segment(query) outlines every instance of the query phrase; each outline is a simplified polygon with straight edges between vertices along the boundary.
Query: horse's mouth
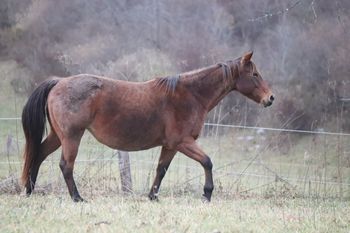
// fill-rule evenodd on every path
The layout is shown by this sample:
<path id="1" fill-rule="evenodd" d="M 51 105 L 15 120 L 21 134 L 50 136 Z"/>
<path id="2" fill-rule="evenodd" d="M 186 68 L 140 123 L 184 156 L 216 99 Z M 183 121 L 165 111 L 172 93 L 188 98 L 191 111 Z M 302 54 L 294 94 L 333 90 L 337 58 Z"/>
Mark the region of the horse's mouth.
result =
<path id="1" fill-rule="evenodd" d="M 264 107 L 268 107 L 272 105 L 273 101 L 267 101 L 263 103 Z"/>
<path id="2" fill-rule="evenodd" d="M 270 96 L 262 100 L 262 103 L 264 107 L 268 107 L 271 106 L 275 99 L 275 97 L 272 93 L 271 95 L 268 95 Z"/>

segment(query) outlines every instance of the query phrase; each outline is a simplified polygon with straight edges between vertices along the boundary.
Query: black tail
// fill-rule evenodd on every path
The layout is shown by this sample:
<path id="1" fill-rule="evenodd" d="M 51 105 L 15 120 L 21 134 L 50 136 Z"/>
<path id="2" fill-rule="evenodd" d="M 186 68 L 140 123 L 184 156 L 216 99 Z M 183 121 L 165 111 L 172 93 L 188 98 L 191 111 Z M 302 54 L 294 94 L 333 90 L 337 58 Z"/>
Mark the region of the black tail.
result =
<path id="1" fill-rule="evenodd" d="M 39 152 L 45 128 L 47 111 L 47 106 L 46 108 L 48 94 L 54 86 L 58 83 L 59 79 L 52 79 L 43 82 L 37 87 L 29 98 L 23 109 L 22 116 L 22 124 L 25 136 L 26 141 L 24 155 L 24 165 L 22 175 L 22 181 L 24 185 L 27 184 L 31 169 Z"/>

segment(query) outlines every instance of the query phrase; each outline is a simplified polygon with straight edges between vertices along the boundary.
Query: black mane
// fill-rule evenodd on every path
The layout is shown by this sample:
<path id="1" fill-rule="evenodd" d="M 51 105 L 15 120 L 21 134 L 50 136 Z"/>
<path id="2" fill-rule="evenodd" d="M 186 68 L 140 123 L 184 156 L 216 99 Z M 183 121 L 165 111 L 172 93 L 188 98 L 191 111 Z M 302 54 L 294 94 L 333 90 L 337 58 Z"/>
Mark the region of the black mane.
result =
<path id="1" fill-rule="evenodd" d="M 220 62 L 214 65 L 195 70 L 183 73 L 181 75 L 169 76 L 165 77 L 157 78 L 156 82 L 156 86 L 160 88 L 165 88 L 166 93 L 171 93 L 175 92 L 177 86 L 180 78 L 181 76 L 186 79 L 190 77 L 194 78 L 206 76 L 218 68 L 222 68 L 223 72 L 223 76 L 225 81 L 229 81 L 232 77 L 233 73 L 232 68 L 231 66 L 240 60 L 240 58 L 237 59 L 233 61 L 229 60 L 225 62 Z"/>
<path id="2" fill-rule="evenodd" d="M 172 94 L 175 90 L 177 85 L 180 78 L 180 75 L 175 75 L 177 76 L 171 76 L 158 78 L 156 82 L 156 85 L 159 87 L 164 87 L 167 93 L 170 92 L 172 92 Z"/>

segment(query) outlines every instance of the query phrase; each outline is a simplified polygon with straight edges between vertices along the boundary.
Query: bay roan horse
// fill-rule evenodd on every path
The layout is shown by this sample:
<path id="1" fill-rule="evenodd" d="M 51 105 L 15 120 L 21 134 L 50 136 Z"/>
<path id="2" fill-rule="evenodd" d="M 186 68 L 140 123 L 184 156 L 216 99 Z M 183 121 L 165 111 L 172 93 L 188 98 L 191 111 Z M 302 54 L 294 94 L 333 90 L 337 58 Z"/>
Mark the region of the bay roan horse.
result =
<path id="1" fill-rule="evenodd" d="M 40 166 L 47 156 L 62 146 L 62 153 L 59 165 L 62 172 L 71 197 L 75 201 L 82 201 L 73 177 L 73 169 L 80 142 L 85 130 L 89 131 L 100 142 L 112 148 L 127 151 L 143 150 L 158 146 L 162 147 L 154 181 L 148 197 L 152 200 L 157 199 L 158 191 L 162 180 L 173 158 L 178 151 L 199 162 L 203 167 L 205 172 L 204 199 L 210 201 L 213 189 L 212 163 L 209 157 L 196 143 L 207 114 L 212 109 L 230 92 L 234 90 L 239 92 L 256 102 L 266 107 L 271 105 L 274 98 L 268 86 L 259 73 L 255 65 L 251 60 L 252 51 L 235 60 L 214 65 L 172 77 L 163 77 L 144 82 L 132 82 L 116 80 L 92 75 L 84 74 L 63 78 L 52 78 L 45 81 L 35 89 L 24 107 L 22 115 L 22 122 L 26 140 L 24 155 L 24 165 L 22 177 L 26 190 L 26 194 L 30 195 L 34 188 Z M 51 129 L 47 137 L 43 140 L 46 118 L 50 122 Z"/>

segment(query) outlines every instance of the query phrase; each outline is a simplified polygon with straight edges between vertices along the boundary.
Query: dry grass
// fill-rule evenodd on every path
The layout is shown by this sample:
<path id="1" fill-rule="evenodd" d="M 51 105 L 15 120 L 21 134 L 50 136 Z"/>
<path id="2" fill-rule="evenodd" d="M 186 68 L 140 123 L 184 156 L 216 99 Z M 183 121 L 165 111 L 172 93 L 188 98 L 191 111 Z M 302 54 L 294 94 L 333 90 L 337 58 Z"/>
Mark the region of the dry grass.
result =
<path id="1" fill-rule="evenodd" d="M 0 216 L 1 223 L 0 232 L 348 232 L 350 221 L 350 206 L 348 202 L 308 200 L 304 199 L 270 199 L 250 198 L 245 200 L 241 199 L 230 199 L 215 198 L 211 204 L 202 204 L 200 199 L 189 196 L 174 197 L 170 196 L 162 197 L 161 202 L 151 202 L 142 197 L 125 197 L 118 195 L 114 197 L 95 197 L 87 203 L 74 203 L 65 195 L 49 195 L 45 196 L 35 195 L 29 198 L 17 195 L 1 195 L 0 200 L 1 209 Z"/>

